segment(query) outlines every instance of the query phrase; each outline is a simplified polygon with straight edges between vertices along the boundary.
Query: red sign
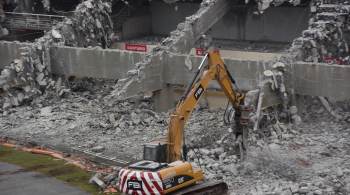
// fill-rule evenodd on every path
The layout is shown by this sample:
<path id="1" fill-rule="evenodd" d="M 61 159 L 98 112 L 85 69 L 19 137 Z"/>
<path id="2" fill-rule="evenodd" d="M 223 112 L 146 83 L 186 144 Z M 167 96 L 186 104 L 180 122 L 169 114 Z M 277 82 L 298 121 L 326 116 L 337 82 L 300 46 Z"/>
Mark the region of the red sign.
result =
<path id="1" fill-rule="evenodd" d="M 130 44 L 126 43 L 125 46 L 125 50 L 131 51 L 142 52 L 147 52 L 147 45 L 141 44 Z"/>
<path id="2" fill-rule="evenodd" d="M 204 56 L 205 54 L 205 50 L 201 48 L 196 48 L 195 51 L 196 51 L 196 55 L 199 56 Z"/>
<path id="3" fill-rule="evenodd" d="M 333 64 L 340 64 L 338 65 L 342 64 L 346 64 L 345 63 L 342 59 L 334 57 L 323 57 L 323 61 L 326 63 Z"/>

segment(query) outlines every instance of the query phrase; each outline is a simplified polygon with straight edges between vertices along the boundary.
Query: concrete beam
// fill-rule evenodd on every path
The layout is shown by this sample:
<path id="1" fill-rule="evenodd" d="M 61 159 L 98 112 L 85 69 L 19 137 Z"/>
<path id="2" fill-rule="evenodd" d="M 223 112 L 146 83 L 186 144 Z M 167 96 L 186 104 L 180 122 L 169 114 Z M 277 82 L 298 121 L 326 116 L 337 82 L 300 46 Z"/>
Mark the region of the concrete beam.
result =
<path id="1" fill-rule="evenodd" d="M 168 51 L 176 53 L 181 53 L 185 54 L 189 53 L 194 46 L 196 41 L 200 39 L 201 36 L 205 33 L 225 15 L 232 8 L 231 3 L 233 3 L 228 0 L 218 0 L 213 3 L 204 3 L 207 1 L 203 1 L 199 10 L 191 16 L 186 18 L 184 22 L 179 24 L 177 30 L 171 32 L 172 36 L 168 38 L 173 41 L 168 45 L 169 47 Z"/>
<path id="2" fill-rule="evenodd" d="M 201 6 L 197 12 L 191 16 L 186 18 L 184 22 L 179 24 L 176 30 L 171 33 L 170 37 L 163 41 L 160 47 L 156 47 L 143 61 L 135 65 L 137 68 L 129 73 L 128 77 L 118 82 L 118 86 L 113 94 L 118 98 L 125 99 L 136 95 L 143 92 L 160 90 L 165 86 L 163 75 L 164 67 L 169 63 L 165 60 L 170 53 L 189 53 L 194 46 L 195 42 L 199 39 L 201 35 L 207 31 L 231 9 L 230 0 L 220 0 L 212 1 L 206 0 L 201 3 Z"/>

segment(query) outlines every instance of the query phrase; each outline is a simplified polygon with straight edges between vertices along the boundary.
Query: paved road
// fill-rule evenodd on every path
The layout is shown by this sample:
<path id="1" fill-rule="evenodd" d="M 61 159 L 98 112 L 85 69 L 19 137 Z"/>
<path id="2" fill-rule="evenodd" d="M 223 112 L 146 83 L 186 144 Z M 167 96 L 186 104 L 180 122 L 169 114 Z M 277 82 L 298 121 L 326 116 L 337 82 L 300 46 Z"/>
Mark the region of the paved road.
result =
<path id="1" fill-rule="evenodd" d="M 64 195 L 87 195 L 89 194 L 78 189 L 70 186 L 54 178 L 49 177 L 39 173 L 34 172 L 30 172 L 24 171 L 21 167 L 6 163 L 0 162 L 0 194 L 3 195 Z"/>

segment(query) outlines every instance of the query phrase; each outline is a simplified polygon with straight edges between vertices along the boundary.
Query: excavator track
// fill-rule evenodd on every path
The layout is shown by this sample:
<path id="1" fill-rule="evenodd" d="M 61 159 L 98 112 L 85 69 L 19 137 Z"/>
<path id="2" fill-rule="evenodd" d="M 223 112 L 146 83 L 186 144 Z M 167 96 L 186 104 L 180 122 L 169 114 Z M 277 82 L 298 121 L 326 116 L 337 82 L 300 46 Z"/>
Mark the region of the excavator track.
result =
<path id="1" fill-rule="evenodd" d="M 226 183 L 224 182 L 216 181 L 210 182 L 212 181 L 208 181 L 206 182 L 205 182 L 188 187 L 180 190 L 170 194 L 173 195 L 227 195 L 228 193 L 228 187 Z"/>

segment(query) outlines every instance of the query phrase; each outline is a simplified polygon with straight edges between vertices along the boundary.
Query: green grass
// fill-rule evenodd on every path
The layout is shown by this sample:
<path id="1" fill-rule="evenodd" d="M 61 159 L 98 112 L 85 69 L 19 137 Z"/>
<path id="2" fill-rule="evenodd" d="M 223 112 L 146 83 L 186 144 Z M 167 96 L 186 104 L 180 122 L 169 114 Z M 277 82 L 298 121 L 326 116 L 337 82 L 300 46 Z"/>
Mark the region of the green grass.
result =
<path id="1" fill-rule="evenodd" d="M 34 154 L 0 146 L 0 162 L 4 162 L 17 165 L 23 167 L 24 170 L 39 172 L 45 175 L 54 177 L 69 184 L 69 185 L 77 187 L 91 194 L 95 195 L 99 194 L 103 194 L 96 185 L 88 183 L 89 179 L 91 178 L 92 174 L 77 167 L 73 165 L 69 164 L 62 160 L 57 159 L 47 156 Z"/>

